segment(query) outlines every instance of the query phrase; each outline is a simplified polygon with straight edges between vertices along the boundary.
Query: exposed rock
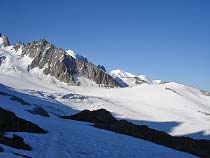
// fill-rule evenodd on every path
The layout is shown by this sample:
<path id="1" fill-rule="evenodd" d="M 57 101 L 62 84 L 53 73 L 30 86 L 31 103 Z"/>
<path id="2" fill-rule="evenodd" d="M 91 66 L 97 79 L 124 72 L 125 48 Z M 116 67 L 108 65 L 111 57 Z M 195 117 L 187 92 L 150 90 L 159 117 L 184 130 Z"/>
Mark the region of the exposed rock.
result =
<path id="1" fill-rule="evenodd" d="M 194 155 L 205 158 L 209 158 L 210 152 L 210 140 L 198 139 L 194 139 L 187 137 L 175 137 L 168 134 L 164 132 L 153 129 L 145 125 L 136 125 L 125 120 L 116 120 L 111 114 L 111 113 L 103 109 L 93 111 L 85 110 L 75 115 L 69 116 L 64 116 L 60 118 L 62 118 L 75 120 L 89 122 L 93 123 L 95 127 L 119 133 L 142 139 L 171 148 L 182 151 L 187 152 Z"/>
<path id="2" fill-rule="evenodd" d="M 4 136 L 0 134 L 0 143 L 6 145 L 6 146 L 10 146 L 10 147 L 18 149 L 31 150 L 32 148 L 28 145 L 25 143 L 23 138 L 14 134 L 13 133 L 13 137 L 11 138 Z"/>
<path id="3" fill-rule="evenodd" d="M 104 66 L 102 65 L 98 65 L 97 67 L 104 71 L 105 73 L 106 71 L 106 70 Z"/>
<path id="4" fill-rule="evenodd" d="M 70 84 L 76 85 L 76 81 L 74 77 L 75 75 L 89 79 L 96 82 L 97 84 L 101 84 L 105 86 L 112 87 L 118 87 L 120 86 L 111 76 L 95 65 L 85 60 L 76 59 L 74 58 L 63 50 L 64 49 L 57 48 L 53 45 L 49 43 L 45 40 L 39 40 L 41 41 L 29 43 L 28 45 L 23 48 L 23 51 L 22 56 L 26 55 L 25 54 L 30 56 L 33 60 L 30 66 L 30 69 L 37 67 L 40 69 L 43 69 L 43 73 L 47 75 L 49 74 L 59 80 Z"/>
<path id="5" fill-rule="evenodd" d="M 69 93 L 69 94 L 64 95 L 63 94 L 62 99 L 75 99 L 84 100 L 90 98 L 87 96 L 85 96 L 78 94 Z"/>
<path id="6" fill-rule="evenodd" d="M 2 36 L 1 34 L 0 39 L 1 37 L 3 41 L 2 45 L 3 47 L 10 46 L 10 44 L 7 36 Z"/>
<path id="7" fill-rule="evenodd" d="M 140 78 L 136 76 L 137 77 L 132 77 L 136 80 L 135 83 L 137 84 L 141 84 L 145 83 L 149 84 L 149 82 L 145 80 L 143 80 Z"/>
<path id="8" fill-rule="evenodd" d="M 76 74 L 76 65 L 75 60 L 73 57 L 65 55 L 65 51 L 62 49 L 57 48 L 53 45 L 49 43 L 45 40 L 43 38 L 43 40 L 36 42 L 29 43 L 26 47 L 23 48 L 23 53 L 22 55 L 28 54 L 33 60 L 30 66 L 30 69 L 37 67 L 40 69 L 43 69 L 43 73 L 46 75 L 50 74 L 59 80 L 68 83 L 73 84 L 74 80 L 73 75 Z"/>
<path id="9" fill-rule="evenodd" d="M 32 110 L 26 110 L 29 112 L 33 114 L 38 115 L 45 117 L 49 117 L 49 115 L 47 111 L 46 111 L 41 107 L 37 107 Z"/>
<path id="10" fill-rule="evenodd" d="M 107 123 L 116 122 L 117 120 L 112 116 L 110 112 L 105 110 L 106 109 L 98 109 L 100 110 L 88 111 L 90 110 L 85 110 L 77 114 L 70 116 L 62 116 L 61 118 L 67 119 L 71 119 L 73 120 L 89 122 L 94 123 Z"/>
<path id="11" fill-rule="evenodd" d="M 210 96 L 210 93 L 204 90 L 200 90 L 200 91 L 203 95 Z"/>
<path id="12" fill-rule="evenodd" d="M 37 125 L 25 120 L 18 117 L 12 112 L 8 111 L 4 109 L 0 108 L 0 132 L 21 132 L 38 133 L 48 133 Z"/>
<path id="13" fill-rule="evenodd" d="M 109 87 L 120 87 L 119 83 L 113 79 L 111 75 L 108 74 L 99 68 L 95 65 L 89 62 L 79 61 L 81 60 L 76 60 L 77 69 L 78 73 L 78 75 L 89 79 L 96 82 L 98 84 L 103 85 Z"/>
<path id="14" fill-rule="evenodd" d="M 158 84 L 166 84 L 170 82 L 167 81 L 162 81 Z"/>
<path id="15" fill-rule="evenodd" d="M 18 42 L 20 43 L 15 44 L 13 48 L 15 51 L 18 51 L 19 49 L 24 47 L 25 46 L 24 43 Z"/>
<path id="16" fill-rule="evenodd" d="M 181 95 L 181 94 L 174 90 L 170 88 L 166 87 L 165 90 L 168 90 L 179 95 Z"/>

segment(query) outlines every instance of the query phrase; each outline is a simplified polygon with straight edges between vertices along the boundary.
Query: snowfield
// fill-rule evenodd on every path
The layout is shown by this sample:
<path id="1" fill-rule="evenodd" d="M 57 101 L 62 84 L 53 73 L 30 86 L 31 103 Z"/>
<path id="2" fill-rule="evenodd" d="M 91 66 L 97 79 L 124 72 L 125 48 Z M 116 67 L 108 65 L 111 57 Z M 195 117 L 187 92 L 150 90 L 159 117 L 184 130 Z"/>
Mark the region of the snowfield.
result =
<path id="1" fill-rule="evenodd" d="M 92 127 L 91 124 L 87 123 L 69 120 L 64 120 L 57 117 L 57 115 L 73 114 L 77 112 L 69 107 L 57 102 L 53 99 L 45 99 L 17 92 L 2 85 L 0 85 L 1 91 L 17 96 L 21 98 L 28 102 L 33 103 L 33 106 L 38 105 L 42 107 L 49 112 L 50 116 L 49 118 L 43 117 L 38 115 L 34 115 L 25 111 L 33 108 L 30 106 L 24 106 L 18 103 L 11 100 L 7 97 L 0 96 L 1 102 L 1 107 L 11 111 L 15 112 L 17 116 L 25 119 L 37 124 L 42 128 L 50 132 L 47 134 L 33 134 L 18 132 L 16 134 L 23 137 L 26 143 L 30 145 L 34 149 L 31 151 L 27 151 L 14 149 L 3 145 L 0 145 L 5 150 L 2 154 L 0 151 L 0 157 L 18 157 L 11 153 L 15 152 L 20 154 L 29 156 L 39 158 L 77 157 L 81 158 L 85 157 L 90 158 L 96 158 L 94 157 L 104 158 L 111 157 L 115 158 L 121 157 L 125 158 L 132 157 L 142 157 L 146 158 L 161 157 L 170 157 L 172 154 L 174 158 L 184 157 L 188 157 L 193 158 L 195 156 L 174 150 L 142 140 L 119 134 Z M 11 136 L 12 132 L 6 134 Z"/>
<path id="2" fill-rule="evenodd" d="M 12 46 L 0 49 L 0 85 L 0 91 L 6 92 L 20 97 L 36 106 L 40 106 L 49 112 L 50 117 L 46 118 L 26 112 L 32 107 L 23 106 L 9 99 L 8 97 L 0 96 L 0 106 L 11 111 L 15 112 L 17 116 L 33 122 L 37 124 L 50 132 L 45 135 L 18 133 L 17 134 L 24 137 L 26 142 L 34 149 L 30 152 L 22 150 L 17 150 L 2 145 L 6 152 L 0 153 L 0 157 L 5 157 L 11 155 L 11 151 L 30 156 L 39 158 L 44 157 L 98 157 L 102 158 L 109 157 L 134 157 L 155 158 L 172 157 L 192 157 L 194 156 L 174 150 L 142 140 L 95 128 L 88 123 L 59 119 L 58 116 L 74 114 L 81 110 L 87 109 L 92 110 L 104 108 L 111 112 L 116 117 L 125 119 L 135 123 L 148 125 L 149 127 L 164 131 L 172 135 L 184 135 L 196 138 L 201 138 L 210 139 L 210 115 L 205 115 L 210 113 L 210 97 L 202 94 L 198 89 L 173 82 L 162 84 L 158 81 L 152 81 L 144 76 L 140 76 L 143 80 L 147 80 L 149 83 L 134 85 L 124 88 L 101 88 L 92 82 L 84 78 L 80 78 L 83 86 L 70 86 L 57 80 L 53 77 L 44 75 L 40 69 L 34 68 L 28 72 L 27 68 L 31 61 L 28 56 L 21 57 L 19 53 L 14 51 Z M 10 88 L 3 86 L 4 85 L 9 86 Z M 10 157 L 19 157 L 13 155 Z"/>

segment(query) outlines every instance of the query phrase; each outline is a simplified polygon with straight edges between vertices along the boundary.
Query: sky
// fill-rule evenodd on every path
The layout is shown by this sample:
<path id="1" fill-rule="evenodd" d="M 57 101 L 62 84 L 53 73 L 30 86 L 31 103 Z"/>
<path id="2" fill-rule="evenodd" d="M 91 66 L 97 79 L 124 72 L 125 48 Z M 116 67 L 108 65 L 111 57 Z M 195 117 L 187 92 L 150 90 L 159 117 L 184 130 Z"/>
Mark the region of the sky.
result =
<path id="1" fill-rule="evenodd" d="M 24 0 L 0 0 L 0 32 L 8 36 L 12 44 L 19 42 L 28 42 L 45 38 L 59 48 L 70 49 L 85 56 L 91 61 L 96 64 L 103 64 L 108 71 L 115 69 L 121 69 L 136 74 L 144 74 L 153 79 L 160 79 L 164 81 L 175 81 L 210 91 L 210 1 L 206 0 L 108 0 L 38 0 L 34 1 Z"/>

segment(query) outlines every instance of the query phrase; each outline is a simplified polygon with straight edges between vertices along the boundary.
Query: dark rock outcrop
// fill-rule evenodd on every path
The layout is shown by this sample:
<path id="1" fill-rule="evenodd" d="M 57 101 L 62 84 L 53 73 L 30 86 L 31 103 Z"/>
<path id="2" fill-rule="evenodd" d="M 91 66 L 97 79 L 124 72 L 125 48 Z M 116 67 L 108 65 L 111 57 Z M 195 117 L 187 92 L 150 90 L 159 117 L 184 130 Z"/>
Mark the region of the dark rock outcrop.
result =
<path id="1" fill-rule="evenodd" d="M 113 79 L 111 75 L 108 74 L 101 69 L 99 68 L 95 65 L 89 62 L 79 61 L 81 60 L 76 60 L 77 69 L 78 75 L 89 79 L 96 82 L 96 83 L 100 85 L 104 85 L 106 87 L 120 87 L 119 83 L 115 80 Z"/>
<path id="2" fill-rule="evenodd" d="M 33 60 L 30 66 L 30 69 L 37 67 L 40 69 L 43 69 L 43 73 L 46 75 L 51 74 L 49 75 L 53 76 L 59 80 L 68 83 L 73 84 L 74 82 L 74 74 L 76 74 L 76 63 L 74 58 L 68 55 L 66 55 L 64 50 L 62 49 L 57 48 L 53 45 L 49 43 L 45 40 L 43 38 L 43 40 L 36 42 L 29 43 L 28 45 L 23 48 L 23 54 L 21 55 L 29 55 Z"/>
<path id="3" fill-rule="evenodd" d="M 32 68 L 38 67 L 39 69 L 43 69 L 43 73 L 47 75 L 49 74 L 59 80 L 70 84 L 76 85 L 76 80 L 75 76 L 85 77 L 86 78 L 96 82 L 98 84 L 103 85 L 109 87 L 119 87 L 120 85 L 108 74 L 103 70 L 95 65 L 91 63 L 86 60 L 75 59 L 63 50 L 64 49 L 57 48 L 53 45 L 49 43 L 45 40 L 41 40 L 39 41 L 30 43 L 23 48 L 23 52 L 21 56 L 28 55 L 33 59 L 31 64 L 28 69 L 34 69 Z"/>
<path id="4" fill-rule="evenodd" d="M 190 153 L 191 154 L 204 158 L 209 158 L 210 156 L 210 140 L 198 139 L 194 139 L 187 137 L 178 137 L 172 136 L 164 132 L 153 129 L 145 125 L 136 125 L 125 120 L 116 120 L 111 114 L 111 113 L 103 109 L 93 111 L 85 110 L 77 114 L 70 116 L 64 116 L 60 118 L 62 118 L 75 120 L 89 122 L 94 123 L 94 125 L 92 126 L 99 128 L 130 136 L 142 139 L 161 145 L 181 151 Z"/>
<path id="5" fill-rule="evenodd" d="M 97 67 L 104 71 L 105 73 L 106 71 L 106 70 L 104 66 L 102 65 L 98 65 Z"/>
<path id="6" fill-rule="evenodd" d="M 45 117 L 49 117 L 49 116 L 48 112 L 41 107 L 37 107 L 32 110 L 26 110 L 29 112 L 33 114 L 38 115 Z"/>
<path id="7" fill-rule="evenodd" d="M 0 109 L 0 132 L 21 132 L 38 133 L 47 133 L 46 131 L 41 128 L 37 125 L 33 123 L 20 118 L 15 115 L 14 113 L 1 108 Z"/>
<path id="8" fill-rule="evenodd" d="M 87 110 L 82 111 L 79 113 L 74 115 L 68 116 L 61 116 L 61 118 L 67 119 L 71 119 L 73 120 L 89 122 L 94 123 L 110 123 L 118 121 L 112 116 L 110 112 L 104 109 L 100 109 L 98 110 L 91 111 Z"/>
<path id="9" fill-rule="evenodd" d="M 13 137 L 11 138 L 4 136 L 0 134 L 0 143 L 5 145 L 8 146 L 12 147 L 13 148 L 20 149 L 29 150 L 29 152 L 32 148 L 28 145 L 25 143 L 23 138 L 14 134 L 13 133 Z"/>

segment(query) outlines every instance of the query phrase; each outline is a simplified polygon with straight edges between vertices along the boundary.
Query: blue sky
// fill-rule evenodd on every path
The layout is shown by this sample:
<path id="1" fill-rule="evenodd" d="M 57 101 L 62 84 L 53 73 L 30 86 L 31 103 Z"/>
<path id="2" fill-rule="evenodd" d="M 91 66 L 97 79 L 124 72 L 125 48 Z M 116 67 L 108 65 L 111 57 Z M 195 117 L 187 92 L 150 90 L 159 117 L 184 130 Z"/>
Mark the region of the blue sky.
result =
<path id="1" fill-rule="evenodd" d="M 119 68 L 135 74 L 144 74 L 154 79 L 159 79 L 169 81 L 176 81 L 204 89 L 210 90 L 210 1 L 206 0 L 176 0 L 172 1 L 168 0 L 76 0 L 50 0 L 38 0 L 34 1 L 22 0 L 1 0 L 0 27 L 0 32 L 9 36 L 10 42 L 15 43 L 19 41 L 28 42 L 45 38 L 57 46 L 66 49 L 71 49 L 87 57 L 93 62 L 97 64 L 103 64 L 109 70 Z"/>

